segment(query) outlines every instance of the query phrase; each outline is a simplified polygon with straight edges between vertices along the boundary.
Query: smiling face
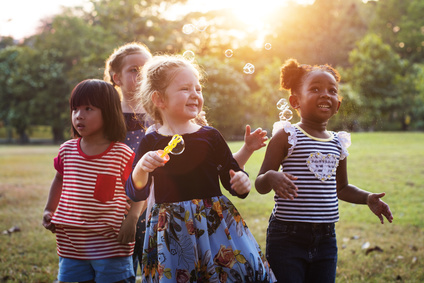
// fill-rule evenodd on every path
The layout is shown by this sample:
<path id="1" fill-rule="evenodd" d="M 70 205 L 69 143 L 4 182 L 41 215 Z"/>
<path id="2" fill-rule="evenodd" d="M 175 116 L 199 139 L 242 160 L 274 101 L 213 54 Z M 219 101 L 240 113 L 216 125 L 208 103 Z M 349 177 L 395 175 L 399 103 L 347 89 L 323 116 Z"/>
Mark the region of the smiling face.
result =
<path id="1" fill-rule="evenodd" d="M 340 102 L 338 94 L 338 84 L 334 76 L 329 73 L 322 70 L 316 70 L 311 72 L 306 76 L 300 89 L 300 93 L 295 95 L 290 98 L 290 101 L 293 107 L 299 110 L 302 119 L 305 119 L 317 122 L 327 122 L 331 117 L 337 113 L 340 106 Z"/>
<path id="2" fill-rule="evenodd" d="M 203 104 L 202 88 L 200 84 L 198 74 L 196 70 L 190 66 L 186 66 L 178 69 L 175 75 L 170 82 L 165 91 L 165 96 L 163 99 L 163 103 L 160 108 L 162 109 L 162 114 L 167 121 L 180 122 L 186 122 L 196 117 L 200 112 L 202 110 Z"/>

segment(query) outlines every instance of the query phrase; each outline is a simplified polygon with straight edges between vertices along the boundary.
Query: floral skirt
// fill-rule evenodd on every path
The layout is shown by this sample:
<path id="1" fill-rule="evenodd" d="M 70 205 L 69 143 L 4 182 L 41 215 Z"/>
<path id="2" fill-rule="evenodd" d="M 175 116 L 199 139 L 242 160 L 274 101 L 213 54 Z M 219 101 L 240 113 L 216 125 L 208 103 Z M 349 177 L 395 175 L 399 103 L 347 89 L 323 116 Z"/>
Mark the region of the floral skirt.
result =
<path id="1" fill-rule="evenodd" d="M 152 208 L 146 228 L 143 252 L 143 259 L 142 282 L 275 282 L 274 276 L 259 246 L 239 213 L 229 199 L 224 196 L 205 199 L 197 199 L 174 203 L 155 204 Z"/>

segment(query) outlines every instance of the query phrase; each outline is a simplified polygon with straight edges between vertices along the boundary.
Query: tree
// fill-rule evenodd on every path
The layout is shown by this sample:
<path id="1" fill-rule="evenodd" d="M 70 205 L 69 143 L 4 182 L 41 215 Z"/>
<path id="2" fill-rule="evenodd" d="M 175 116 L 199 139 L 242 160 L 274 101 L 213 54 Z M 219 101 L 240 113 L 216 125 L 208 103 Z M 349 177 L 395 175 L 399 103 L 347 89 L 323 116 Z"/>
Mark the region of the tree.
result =
<path id="1" fill-rule="evenodd" d="M 211 125 L 215 127 L 228 139 L 238 138 L 243 135 L 245 126 L 249 118 L 245 110 L 246 106 L 249 102 L 249 89 L 241 73 L 229 65 L 215 58 L 205 57 L 198 60 L 206 74 L 206 80 L 204 84 L 203 94 L 204 98 L 204 103 L 208 121 Z"/>
<path id="2" fill-rule="evenodd" d="M 391 125 L 385 121 L 400 120 L 404 119 L 396 114 L 401 106 L 408 101 L 408 97 L 407 93 L 403 93 L 402 84 L 404 73 L 404 67 L 399 55 L 394 52 L 389 45 L 382 42 L 381 38 L 374 34 L 369 34 L 357 43 L 357 48 L 350 53 L 349 58 L 352 68 L 346 70 L 347 80 L 351 85 L 353 90 L 359 94 L 362 104 L 359 119 L 361 126 L 372 130 L 379 129 L 383 129 L 385 123 L 389 127 Z"/>
<path id="3" fill-rule="evenodd" d="M 368 22 L 364 15 L 364 3 L 356 0 L 345 1 L 337 0 L 317 0 L 311 5 L 302 6 L 293 2 L 275 12 L 274 16 L 270 18 L 270 23 L 273 28 L 271 34 L 267 37 L 266 42 L 273 42 L 272 55 L 277 56 L 284 61 L 289 58 L 296 58 L 299 62 L 303 62 L 309 64 L 323 64 L 327 63 L 334 66 L 347 66 L 348 62 L 348 54 L 355 46 L 355 42 L 361 38 L 366 32 L 368 27 Z"/>
<path id="4" fill-rule="evenodd" d="M 31 61 L 34 59 L 34 50 L 28 47 L 11 46 L 0 50 L 0 68 L 2 75 L 0 78 L 0 119 L 5 121 L 7 125 L 15 128 L 19 136 L 19 143 L 28 143 L 29 141 L 27 130 L 31 123 L 31 119 L 30 112 L 35 94 L 34 90 L 37 86 L 38 82 L 31 76 L 34 66 Z M 9 140 L 12 138 L 9 135 Z"/>
<path id="5" fill-rule="evenodd" d="M 422 11 L 424 11 L 424 2 L 419 0 L 409 0 L 405 1 L 389 0 L 376 2 L 376 16 L 371 26 L 371 31 L 381 36 L 384 42 L 390 45 L 392 49 L 404 59 L 408 60 L 412 63 L 420 63 L 424 62 L 424 48 L 422 44 L 424 41 L 424 19 L 422 16 Z"/>

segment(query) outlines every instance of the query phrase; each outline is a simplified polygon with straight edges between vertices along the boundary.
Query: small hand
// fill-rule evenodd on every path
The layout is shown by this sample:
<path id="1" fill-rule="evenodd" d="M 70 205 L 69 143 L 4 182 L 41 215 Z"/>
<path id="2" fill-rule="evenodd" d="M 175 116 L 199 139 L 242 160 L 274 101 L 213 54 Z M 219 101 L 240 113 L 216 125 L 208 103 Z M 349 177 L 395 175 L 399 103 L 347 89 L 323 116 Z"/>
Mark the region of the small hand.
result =
<path id="1" fill-rule="evenodd" d="M 379 217 L 381 223 L 383 224 L 384 222 L 383 214 L 385 216 L 387 220 L 391 223 L 393 220 L 393 216 L 388 205 L 383 201 L 380 199 L 385 196 L 385 193 L 375 194 L 376 193 L 372 193 L 368 195 L 367 200 L 367 204 L 372 212 Z"/>
<path id="2" fill-rule="evenodd" d="M 266 146 L 266 143 L 265 143 L 268 139 L 267 135 L 267 131 L 260 128 L 258 128 L 253 132 L 251 134 L 251 129 L 250 125 L 246 125 L 244 140 L 247 148 L 252 152 Z"/>
<path id="3" fill-rule="evenodd" d="M 53 212 L 46 210 L 45 210 L 43 214 L 43 218 L 42 225 L 43 225 L 45 229 L 49 230 L 53 233 L 55 233 L 55 225 L 52 223 L 51 222 L 53 214 Z"/>
<path id="4" fill-rule="evenodd" d="M 250 180 L 248 176 L 243 172 L 241 171 L 235 172 L 232 168 L 229 172 L 231 177 L 230 181 L 231 185 L 231 188 L 240 195 L 246 194 L 246 193 L 250 192 L 251 186 Z"/>
<path id="5" fill-rule="evenodd" d="M 156 151 L 150 151 L 143 155 L 143 156 L 139 161 L 137 165 L 138 167 L 139 165 L 141 169 L 146 172 L 153 172 L 156 168 L 161 167 L 165 165 L 166 161 L 158 155 Z"/>
<path id="6" fill-rule="evenodd" d="M 131 202 L 132 202 L 130 198 L 127 196 L 126 195 L 126 199 L 125 208 L 124 215 L 128 215 L 129 211 L 131 208 Z"/>
<path id="7" fill-rule="evenodd" d="M 135 240 L 136 231 L 137 219 L 133 219 L 130 217 L 126 217 L 123 221 L 121 225 L 121 228 L 118 235 L 117 241 L 121 243 L 122 244 L 126 244 L 130 242 L 134 242 Z"/>
<path id="8" fill-rule="evenodd" d="M 278 196 L 284 199 L 288 199 L 292 200 L 296 197 L 298 196 L 297 193 L 298 188 L 297 187 L 292 181 L 293 180 L 297 180 L 297 177 L 287 173 L 276 171 L 269 171 L 265 174 L 272 174 L 271 178 L 269 178 L 269 182 L 271 187 L 275 192 Z"/>

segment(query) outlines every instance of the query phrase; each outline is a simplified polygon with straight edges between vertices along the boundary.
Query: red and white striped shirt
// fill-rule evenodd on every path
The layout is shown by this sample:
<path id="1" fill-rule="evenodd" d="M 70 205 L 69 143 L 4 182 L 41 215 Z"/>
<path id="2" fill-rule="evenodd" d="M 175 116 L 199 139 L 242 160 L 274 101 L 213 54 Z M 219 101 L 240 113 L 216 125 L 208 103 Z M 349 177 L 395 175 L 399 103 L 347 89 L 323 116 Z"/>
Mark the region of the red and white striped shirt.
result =
<path id="1" fill-rule="evenodd" d="M 63 187 L 58 207 L 53 216 L 52 222 L 56 228 L 57 251 L 59 256 L 76 259 L 101 259 L 113 257 L 128 256 L 133 253 L 134 243 L 120 244 L 117 238 L 124 216 L 126 197 L 124 186 L 126 180 L 131 173 L 134 154 L 132 150 L 124 144 L 119 142 L 112 142 L 106 151 L 98 155 L 88 156 L 81 151 L 80 144 L 80 139 L 73 139 L 62 144 L 58 155 L 55 159 L 55 168 L 63 177 Z"/>

